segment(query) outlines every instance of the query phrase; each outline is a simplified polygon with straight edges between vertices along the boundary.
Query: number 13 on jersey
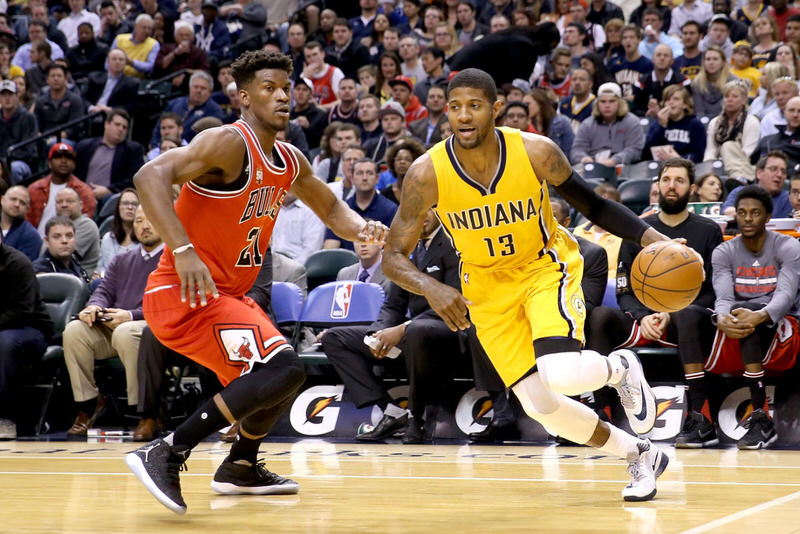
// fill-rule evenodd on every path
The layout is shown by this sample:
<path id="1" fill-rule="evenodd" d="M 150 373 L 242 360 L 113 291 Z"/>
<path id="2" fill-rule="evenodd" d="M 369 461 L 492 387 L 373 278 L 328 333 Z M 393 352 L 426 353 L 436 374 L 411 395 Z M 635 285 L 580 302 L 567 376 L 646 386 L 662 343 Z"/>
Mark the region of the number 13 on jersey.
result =
<path id="1" fill-rule="evenodd" d="M 516 251 L 514 243 L 513 234 L 509 233 L 497 237 L 497 246 L 495 246 L 494 239 L 487 237 L 483 238 L 483 239 L 487 246 L 490 257 L 496 257 L 498 251 L 501 256 L 509 256 L 515 254 Z"/>

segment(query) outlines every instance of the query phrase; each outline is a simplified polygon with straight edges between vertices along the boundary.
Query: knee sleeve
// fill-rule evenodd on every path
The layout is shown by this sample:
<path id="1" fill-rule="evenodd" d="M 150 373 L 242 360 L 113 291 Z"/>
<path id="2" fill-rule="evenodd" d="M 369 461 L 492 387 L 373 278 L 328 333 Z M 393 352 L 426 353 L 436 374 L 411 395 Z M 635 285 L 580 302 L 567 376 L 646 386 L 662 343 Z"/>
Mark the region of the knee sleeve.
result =
<path id="1" fill-rule="evenodd" d="M 588 407 L 563 395 L 558 394 L 549 389 L 543 382 L 539 373 L 535 373 L 516 384 L 512 389 L 519 400 L 526 414 L 541 424 L 551 434 L 561 436 L 576 443 L 583 444 L 590 440 L 596 429 L 599 420 L 596 414 Z"/>
<path id="2" fill-rule="evenodd" d="M 542 382 L 552 391 L 566 395 L 579 395 L 583 393 L 596 390 L 604 386 L 608 382 L 609 372 L 605 357 L 593 351 L 585 350 L 581 352 L 572 352 L 552 353 L 536 358 L 537 367 L 541 375 Z"/>
<path id="3" fill-rule="evenodd" d="M 296 392 L 304 382 L 306 376 L 303 365 L 296 353 L 292 350 L 287 349 L 279 353 L 266 363 L 255 363 L 251 371 L 230 383 L 220 394 L 235 418 L 240 419 L 258 410 L 272 407 L 281 403 Z"/>

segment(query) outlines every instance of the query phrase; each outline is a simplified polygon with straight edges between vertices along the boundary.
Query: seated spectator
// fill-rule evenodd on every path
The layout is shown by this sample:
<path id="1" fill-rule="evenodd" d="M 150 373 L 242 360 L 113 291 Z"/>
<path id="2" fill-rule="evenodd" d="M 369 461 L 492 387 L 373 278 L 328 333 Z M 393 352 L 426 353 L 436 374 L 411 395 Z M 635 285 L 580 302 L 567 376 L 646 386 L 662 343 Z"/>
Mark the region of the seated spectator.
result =
<path id="1" fill-rule="evenodd" d="M 369 65 L 364 65 L 357 70 L 357 77 L 359 84 L 359 101 L 364 95 L 371 94 L 370 90 L 375 86 L 377 74 L 377 65 L 373 64 L 367 64 Z"/>
<path id="2" fill-rule="evenodd" d="M 177 137 L 181 146 L 188 144 L 183 138 L 183 121 L 182 117 L 175 113 L 171 112 L 165 112 L 160 115 L 158 126 L 161 139 L 167 136 L 173 137 Z M 161 151 L 160 145 L 155 145 L 147 154 L 148 161 L 160 155 Z"/>
<path id="3" fill-rule="evenodd" d="M 70 47 L 78 46 L 79 38 L 79 26 L 84 23 L 89 23 L 94 34 L 99 34 L 101 31 L 101 23 L 100 19 L 96 14 L 85 9 L 86 5 L 85 0 L 72 0 L 68 2 L 70 13 L 59 21 L 58 28 L 65 36 Z"/>
<path id="4" fill-rule="evenodd" d="M 586 29 L 582 24 L 573 21 L 567 24 L 564 30 L 562 42 L 563 46 L 570 51 L 572 67 L 574 68 L 579 66 L 581 57 L 591 51 L 583 43 L 589 40 Z M 573 6 L 580 4 L 574 4 Z"/>
<path id="5" fill-rule="evenodd" d="M 605 249 L 608 261 L 607 267 L 608 279 L 612 279 L 616 278 L 619 254 L 622 242 L 621 238 L 608 232 L 590 221 L 588 221 L 575 227 L 572 233 L 577 237 L 583 238 Z M 609 184 L 604 183 L 595 187 L 594 192 L 602 197 L 619 203 L 621 200 L 619 193 L 615 187 Z"/>
<path id="6" fill-rule="evenodd" d="M 574 133 L 576 133 L 581 123 L 591 115 L 593 104 L 596 98 L 592 91 L 593 89 L 593 81 L 591 76 L 588 71 L 582 68 L 573 69 L 571 86 L 572 94 L 568 97 L 562 98 L 559 105 L 559 114 L 564 117 L 570 120 L 570 124 Z"/>
<path id="7" fill-rule="evenodd" d="M 689 202 L 697 202 L 702 203 L 719 202 L 723 200 L 725 190 L 721 178 L 715 174 L 709 173 L 697 178 L 696 187 L 690 196 Z"/>
<path id="8" fill-rule="evenodd" d="M 684 48 L 683 54 L 675 58 L 673 69 L 691 80 L 695 78 L 700 71 L 702 66 L 702 54 L 699 48 L 699 43 L 702 36 L 702 31 L 701 24 L 694 20 L 690 20 L 684 23 L 680 31 L 681 41 Z"/>
<path id="9" fill-rule="evenodd" d="M 31 176 L 31 166 L 36 166 L 38 157 L 36 143 L 32 143 L 16 149 L 11 153 L 7 152 L 10 147 L 24 141 L 36 137 L 37 133 L 36 118 L 20 104 L 17 94 L 17 84 L 11 80 L 3 80 L 0 84 L 0 143 L 0 152 L 4 158 L 8 158 L 10 165 L 10 176 L 3 177 L 13 183 L 19 183 Z"/>
<path id="10" fill-rule="evenodd" d="M 328 109 L 338 100 L 338 89 L 340 81 L 344 77 L 344 73 L 336 66 L 328 64 L 325 60 L 325 54 L 321 44 L 315 41 L 307 42 L 304 49 L 305 62 L 305 66 L 302 72 L 302 77 L 310 79 L 313 84 L 313 92 L 314 98 L 317 104 L 324 109 Z"/>
<path id="11" fill-rule="evenodd" d="M 712 118 L 719 114 L 722 108 L 722 90 L 727 83 L 736 79 L 730 74 L 727 58 L 721 48 L 715 45 L 710 45 L 702 55 L 702 68 L 692 82 L 692 96 L 694 100 L 694 109 L 697 116 Z"/>
<path id="12" fill-rule="evenodd" d="M 84 95 L 84 99 L 90 104 L 88 109 L 90 113 L 101 111 L 108 115 L 115 108 L 122 108 L 130 113 L 139 108 L 136 104 L 140 83 L 138 79 L 124 74 L 126 59 L 124 52 L 118 49 L 111 49 L 107 56 L 107 71 L 90 72 Z"/>
<path id="13" fill-rule="evenodd" d="M 17 438 L 16 424 L 22 405 L 19 392 L 23 370 L 31 364 L 39 361 L 47 348 L 48 342 L 53 333 L 53 323 L 40 294 L 31 262 L 24 254 L 5 243 L 5 230 L 0 236 L 0 270 L 3 274 L 3 291 L 0 291 L 0 340 L 0 440 L 13 440 Z"/>
<path id="14" fill-rule="evenodd" d="M 779 79 L 788 76 L 788 71 L 785 66 L 777 62 L 773 61 L 765 64 L 763 68 L 763 73 L 759 79 L 760 85 L 758 96 L 750 103 L 750 113 L 755 116 L 760 120 L 763 120 L 764 116 L 774 110 L 778 109 L 777 103 L 774 96 L 773 87 L 774 82 Z"/>
<path id="15" fill-rule="evenodd" d="M 162 137 L 161 144 L 159 148 L 161 154 L 162 153 L 171 150 L 175 148 L 179 148 L 186 141 L 182 141 L 179 137 L 167 135 L 167 136 Z"/>
<path id="16" fill-rule="evenodd" d="M 50 45 L 45 41 L 38 41 L 33 43 L 30 49 L 31 66 L 25 73 L 26 88 L 33 96 L 39 96 L 41 92 L 42 88 L 46 86 L 47 70 L 52 61 L 52 50 Z"/>
<path id="17" fill-rule="evenodd" d="M 227 28 L 226 24 L 219 18 L 219 8 L 215 2 L 208 0 L 202 2 L 201 11 L 203 20 L 201 24 L 195 25 L 196 45 L 206 53 L 211 64 L 215 65 L 225 60 L 231 59 L 231 35 Z"/>
<path id="18" fill-rule="evenodd" d="M 160 49 L 156 59 L 154 70 L 154 77 L 159 78 L 183 69 L 187 69 L 190 74 L 197 70 L 210 71 L 210 66 L 207 53 L 194 43 L 195 38 L 193 26 L 185 21 L 177 21 L 174 26 L 174 43 L 164 44 Z M 178 87 L 182 86 L 184 82 L 183 76 L 178 76 L 172 79 L 173 86 Z"/>
<path id="19" fill-rule="evenodd" d="M 376 187 L 378 176 L 377 172 L 378 168 L 377 163 L 369 158 L 361 158 L 353 164 L 353 184 L 355 191 L 355 195 L 346 201 L 349 207 L 364 218 L 379 221 L 389 227 L 397 209 L 397 204 L 377 193 Z M 335 235 L 330 229 L 326 229 L 323 248 L 341 248 L 353 250 L 353 243 L 342 239 Z"/>
<path id="20" fill-rule="evenodd" d="M 612 82 L 616 80 L 609 72 L 605 64 L 600 56 L 594 53 L 587 53 L 580 59 L 580 67 L 588 72 L 591 77 L 593 90 L 595 90 L 605 83 Z"/>
<path id="21" fill-rule="evenodd" d="M 762 13 L 758 18 L 753 21 L 750 27 L 751 40 L 756 44 L 753 47 L 754 54 L 753 65 L 756 68 L 761 69 L 767 62 L 774 61 L 777 48 L 780 44 L 781 40 L 778 33 L 778 28 L 775 20 L 766 13 Z"/>
<path id="22" fill-rule="evenodd" d="M 637 26 L 629 24 L 622 28 L 622 45 L 625 53 L 611 61 L 608 66 L 609 73 L 613 75 L 615 80 L 622 90 L 623 98 L 632 103 L 634 96 L 634 87 L 643 74 L 649 74 L 653 68 L 652 62 L 641 54 L 639 47 L 642 37 L 642 30 Z"/>
<path id="23" fill-rule="evenodd" d="M 576 1 L 571 3 L 569 9 L 570 19 L 570 24 L 580 24 L 581 28 L 577 28 L 582 37 L 583 44 L 587 47 L 589 51 L 595 52 L 600 50 L 605 45 L 606 39 L 606 35 L 603 26 L 608 19 L 602 21 L 596 20 L 591 20 L 587 18 L 589 13 L 586 3 Z M 566 36 L 568 24 L 564 29 L 564 38 Z"/>
<path id="24" fill-rule="evenodd" d="M 235 82 L 232 75 L 232 61 L 227 60 L 222 62 L 218 65 L 217 75 L 216 79 L 219 85 L 220 89 L 212 92 L 211 97 L 222 109 L 224 113 L 229 113 L 231 103 L 227 92 L 227 88 L 231 82 Z"/>
<path id="25" fill-rule="evenodd" d="M 571 79 L 570 72 L 572 68 L 572 54 L 568 49 L 559 47 L 555 49 L 551 55 L 548 70 L 538 80 L 536 84 L 537 88 L 552 89 L 559 98 L 567 97 L 570 93 L 571 87 Z"/>
<path id="26" fill-rule="evenodd" d="M 709 23 L 706 35 L 699 44 L 699 48 L 703 53 L 711 46 L 716 46 L 720 47 L 727 58 L 732 57 L 734 49 L 733 41 L 729 38 L 733 22 L 727 14 L 721 13 L 713 15 Z"/>
<path id="27" fill-rule="evenodd" d="M 447 117 L 444 111 L 446 103 L 446 85 L 436 85 L 430 87 L 427 92 L 425 108 L 428 112 L 427 117 L 416 120 L 410 123 L 408 129 L 412 135 L 426 146 L 429 147 L 441 141 L 441 124 L 447 121 Z"/>
<path id="28" fill-rule="evenodd" d="M 469 0 L 460 0 L 457 5 L 456 10 L 458 22 L 456 29 L 459 43 L 463 46 L 467 46 L 479 38 L 489 33 L 489 27 L 477 21 L 474 4 Z"/>
<path id="29" fill-rule="evenodd" d="M 366 143 L 371 139 L 380 137 L 383 132 L 379 115 L 380 111 L 380 99 L 372 94 L 366 94 L 359 97 L 358 118 L 362 126 L 362 144 Z M 429 117 L 432 111 L 429 108 Z"/>
<path id="30" fill-rule="evenodd" d="M 758 95 L 760 87 L 760 79 L 762 75 L 761 71 L 752 67 L 752 61 L 753 53 L 749 43 L 737 43 L 734 49 L 732 59 L 733 66 L 730 69 L 731 74 L 743 82 L 747 88 L 747 94 L 749 98 L 754 98 Z"/>
<path id="31" fill-rule="evenodd" d="M 592 116 L 585 120 L 580 126 L 573 142 L 570 159 L 573 164 L 593 162 L 611 166 L 632 163 L 640 159 L 641 150 L 644 146 L 644 133 L 637 117 L 628 111 L 628 103 L 623 99 L 621 88 L 615 83 L 611 82 L 603 85 L 598 90 L 598 96 L 593 106 Z"/>
<path id="32" fill-rule="evenodd" d="M 390 290 L 391 282 L 382 272 L 382 246 L 363 243 L 355 243 L 354 250 L 360 260 L 357 263 L 343 268 L 338 272 L 336 280 L 341 281 L 356 280 L 360 282 L 372 283 L 380 285 L 387 294 Z"/>
<path id="33" fill-rule="evenodd" d="M 354 146 L 360 146 L 361 133 L 359 127 L 349 123 L 334 122 L 338 127 L 334 135 L 334 141 L 337 147 L 342 147 L 342 153 L 345 149 Z M 337 180 L 344 175 L 344 160 L 340 157 L 334 156 L 320 163 L 316 172 L 320 178 L 329 183 Z"/>
<path id="34" fill-rule="evenodd" d="M 392 89 L 392 101 L 401 105 L 404 110 L 406 127 L 416 120 L 422 119 L 427 117 L 428 113 L 427 109 L 422 105 L 417 96 L 413 94 L 414 85 L 409 77 L 400 75 L 395 78 L 388 83 Z"/>
<path id="35" fill-rule="evenodd" d="M 17 17 L 12 29 L 16 33 L 19 43 L 31 42 L 31 39 L 28 30 L 29 26 L 29 22 L 33 20 L 41 22 L 45 25 L 46 37 L 57 44 L 65 53 L 70 46 L 64 33 L 58 29 L 58 18 L 51 16 L 46 1 L 38 0 L 33 0 L 27 4 L 30 11 L 28 16 L 23 5 L 23 16 Z M 52 15 L 64 14 L 55 10 Z"/>
<path id="36" fill-rule="evenodd" d="M 621 42 L 621 31 L 625 24 L 623 18 L 612 18 L 605 23 L 604 28 L 606 35 L 606 41 L 602 47 L 595 53 L 602 61 L 604 65 L 608 64 L 616 58 L 625 54 Z"/>
<path id="37" fill-rule="evenodd" d="M 100 5 L 101 31 L 98 37 L 99 41 L 108 46 L 112 46 L 118 34 L 129 33 L 133 30 L 131 26 L 122 16 L 120 12 L 113 0 L 103 0 Z"/>
<path id="38" fill-rule="evenodd" d="M 302 23 L 295 22 L 288 25 L 287 34 L 286 45 L 282 51 L 291 57 L 293 65 L 293 79 L 303 71 L 305 61 L 303 48 L 307 41 L 306 28 Z"/>
<path id="39" fill-rule="evenodd" d="M 22 186 L 11 186 L 0 198 L 0 230 L 2 230 L 2 241 L 6 246 L 11 247 L 21 252 L 32 262 L 39 257 L 43 242 L 36 229 L 25 218 L 30 202 L 30 196 L 27 189 Z"/>
<path id="40" fill-rule="evenodd" d="M 307 78 L 299 77 L 296 81 L 292 93 L 293 99 L 293 106 L 290 113 L 290 119 L 296 122 L 302 128 L 311 147 L 319 146 L 321 137 L 325 128 L 328 124 L 328 114 L 314 103 L 313 98 L 313 82 Z"/>
<path id="41" fill-rule="evenodd" d="M 285 255 L 303 265 L 311 254 L 322 248 L 325 230 L 325 226 L 312 210 L 300 200 L 290 191 L 285 196 L 281 210 L 278 215 L 273 228 L 271 245 L 273 252 Z"/>
<path id="42" fill-rule="evenodd" d="M 773 83 L 773 91 L 776 105 L 776 109 L 766 113 L 761 121 L 760 128 L 760 134 L 761 140 L 778 132 L 778 126 L 786 125 L 786 118 L 784 114 L 785 107 L 789 100 L 799 94 L 797 81 L 788 77 L 776 79 Z"/>
<path id="43" fill-rule="evenodd" d="M 676 38 L 665 33 L 662 29 L 664 25 L 663 17 L 659 9 L 654 7 L 645 9 L 642 16 L 643 38 L 638 47 L 640 53 L 646 58 L 652 61 L 655 52 L 655 48 L 660 45 L 665 45 L 670 48 L 673 58 L 683 54 L 683 47 L 680 41 Z"/>
<path id="44" fill-rule="evenodd" d="M 49 219 L 45 227 L 44 242 L 47 250 L 32 264 L 36 273 L 62 273 L 75 276 L 87 284 L 91 281 L 89 277 L 75 256 L 76 245 L 75 228 L 72 221 L 69 217 L 55 216 Z"/>
<path id="45" fill-rule="evenodd" d="M 11 49 L 8 44 L 4 42 L 0 42 L 0 78 L 9 79 L 19 76 L 24 76 L 25 72 L 22 68 L 11 64 L 11 57 L 12 59 Z"/>
<path id="46" fill-rule="evenodd" d="M 360 127 L 360 122 L 357 117 L 358 101 L 358 96 L 356 80 L 353 78 L 345 77 L 340 80 L 337 95 L 337 102 L 333 104 L 328 113 L 327 119 L 328 123 L 336 121 L 353 124 Z"/>
<path id="47" fill-rule="evenodd" d="M 682 2 L 683 4 L 673 8 L 671 15 L 671 21 L 668 33 L 674 35 L 678 35 L 687 21 L 694 21 L 702 25 L 711 19 L 713 13 L 711 5 L 701 0 L 690 0 Z"/>
<path id="48" fill-rule="evenodd" d="M 132 33 L 120 33 L 115 37 L 112 48 L 117 48 L 123 51 L 126 57 L 126 66 L 124 72 L 128 77 L 145 78 L 153 71 L 160 48 L 160 43 L 152 37 L 155 25 L 153 19 L 145 12 L 136 17 Z"/>
<path id="49" fill-rule="evenodd" d="M 771 214 L 774 218 L 790 218 L 793 211 L 788 192 L 783 187 L 787 176 L 788 160 L 787 156 L 781 151 L 772 151 L 760 157 L 756 165 L 756 183 L 770 195 L 772 203 Z M 745 186 L 739 186 L 730 192 L 722 206 L 722 214 L 729 216 L 736 216 L 735 204 L 737 196 Z"/>
<path id="50" fill-rule="evenodd" d="M 800 262 L 800 245 L 795 238 L 766 230 L 766 225 L 773 213 L 771 194 L 757 186 L 745 186 L 739 191 L 735 203 L 735 217 L 742 235 L 717 247 L 712 256 L 714 290 L 717 296 L 714 310 L 718 332 L 712 354 L 716 357 L 708 367 L 711 372 L 733 372 L 741 370 L 750 390 L 751 403 L 753 410 L 746 424 L 747 432 L 737 443 L 739 449 L 759 449 L 771 445 L 777 438 L 774 423 L 769 415 L 764 379 L 765 360 L 767 368 L 797 354 L 797 343 L 785 344 L 778 330 L 797 332 L 800 296 L 798 292 L 798 273 L 797 266 Z M 792 326 L 785 330 L 787 319 Z"/>
<path id="51" fill-rule="evenodd" d="M 143 147 L 138 143 L 127 140 L 130 117 L 127 112 L 121 109 L 115 109 L 110 112 L 104 122 L 104 136 L 81 140 L 76 147 L 77 159 L 76 175 L 92 187 L 95 197 L 100 200 L 111 194 L 133 186 L 133 176 L 144 163 Z"/>
<path id="52" fill-rule="evenodd" d="M 56 60 L 64 57 L 65 52 L 58 44 L 47 38 L 47 27 L 43 22 L 36 20 L 31 20 L 28 24 L 28 28 L 29 42 L 22 45 L 16 50 L 11 61 L 11 64 L 18 67 L 27 72 L 33 66 L 34 62 L 31 58 L 31 49 L 34 43 L 47 42 L 51 49 L 51 59 Z"/>
<path id="53" fill-rule="evenodd" d="M 772 151 L 782 151 L 788 158 L 788 169 L 794 170 L 800 161 L 800 97 L 796 96 L 789 100 L 785 107 L 784 114 L 787 123 L 785 125 L 777 126 L 778 132 L 774 134 L 761 139 L 751 159 L 751 161 Z"/>
<path id="54" fill-rule="evenodd" d="M 420 102 L 426 102 L 429 88 L 439 85 L 446 87 L 449 70 L 445 64 L 445 56 L 443 51 L 434 47 L 428 47 L 422 51 L 420 58 L 427 77 L 414 85 L 414 95 L 418 98 Z"/>
<path id="55" fill-rule="evenodd" d="M 643 74 L 634 86 L 634 99 L 632 109 L 638 116 L 643 117 L 656 118 L 659 110 L 659 102 L 661 102 L 664 89 L 671 85 L 689 86 L 691 81 L 681 74 L 674 71 L 672 67 L 674 63 L 672 52 L 667 45 L 659 44 L 654 50 L 652 59 L 653 63 L 653 71 L 648 74 Z"/>
<path id="56" fill-rule="evenodd" d="M 48 66 L 46 81 L 48 92 L 36 98 L 35 115 L 40 133 L 48 132 L 61 126 L 68 122 L 81 117 L 84 113 L 84 106 L 81 97 L 71 91 L 67 90 L 68 70 L 62 65 L 58 63 L 53 63 Z M 77 125 L 61 131 L 62 138 L 77 140 L 80 129 Z M 47 142 L 54 142 L 54 135 Z"/>
<path id="57" fill-rule="evenodd" d="M 90 277 L 94 276 L 100 256 L 100 239 L 98 229 L 94 221 L 81 213 L 81 200 L 77 192 L 70 188 L 64 188 L 56 195 L 56 214 L 60 217 L 67 217 L 72 220 L 75 232 L 75 255 Z"/>
<path id="58" fill-rule="evenodd" d="M 105 45 L 96 41 L 94 30 L 91 24 L 87 22 L 83 22 L 78 27 L 78 44 L 69 49 L 65 57 L 69 61 L 71 72 L 76 79 L 85 78 L 92 72 L 105 70 L 105 61 L 109 48 Z"/>
<path id="59" fill-rule="evenodd" d="M 644 0 L 641 4 L 632 11 L 629 16 L 629 22 L 638 26 L 644 27 L 643 20 L 643 12 L 649 8 L 654 8 L 658 10 L 662 17 L 662 28 L 669 30 L 671 25 L 671 11 L 669 6 L 663 4 L 661 0 Z"/>
<path id="60" fill-rule="evenodd" d="M 505 107 L 505 111 L 504 126 L 517 129 L 529 133 L 533 133 L 536 131 L 531 124 L 529 116 L 529 110 L 527 105 L 520 101 L 509 101 Z"/>
<path id="61" fill-rule="evenodd" d="M 195 134 L 191 126 L 199 119 L 210 116 L 215 117 L 222 120 L 224 114 L 219 105 L 210 98 L 213 85 L 213 78 L 204 71 L 196 71 L 191 75 L 189 83 L 189 95 L 176 98 L 168 103 L 163 111 L 175 113 L 183 118 L 183 139 L 190 143 Z M 155 126 L 151 140 L 151 145 L 159 145 L 160 137 L 160 126 Z"/>
<path id="62" fill-rule="evenodd" d="M 678 446 L 697 447 L 714 445 L 719 442 L 710 419 L 710 409 L 706 398 L 708 386 L 702 370 L 713 336 L 710 307 L 715 297 L 712 286 L 710 258 L 714 250 L 723 241 L 719 226 L 713 220 L 690 212 L 687 207 L 690 195 L 694 187 L 694 166 L 691 161 L 676 158 L 664 161 L 659 170 L 659 213 L 646 217 L 645 221 L 656 230 L 671 238 L 681 238 L 704 259 L 705 279 L 698 295 L 690 305 L 680 311 L 671 313 L 656 312 L 645 307 L 632 293 L 629 278 L 630 268 L 642 247 L 638 244 L 626 241 L 621 247 L 617 275 L 617 298 L 619 309 L 601 306 L 594 310 L 589 320 L 588 348 L 606 354 L 615 349 L 650 345 L 654 343 L 664 346 L 677 347 L 684 370 L 691 412 L 678 439 Z"/>
<path id="63" fill-rule="evenodd" d="M 644 149 L 644 158 L 660 161 L 672 158 L 685 158 L 695 162 L 701 162 L 705 153 L 706 139 L 706 132 L 703 125 L 694 114 L 694 104 L 687 88 L 679 85 L 667 86 L 663 93 L 662 107 L 657 116 L 657 120 L 652 122 L 648 131 Z"/>
<path id="64" fill-rule="evenodd" d="M 370 58 L 368 49 L 360 43 L 360 39 L 353 39 L 353 31 L 348 24 L 346 19 L 342 18 L 337 18 L 333 24 L 333 44 L 325 48 L 325 56 L 330 63 L 340 69 L 344 75 L 355 79 L 359 67 L 369 62 Z"/>
<path id="65" fill-rule="evenodd" d="M 443 370 L 452 368 L 462 356 L 458 334 L 449 330 L 441 319 L 430 307 L 426 299 L 390 283 L 390 289 L 377 321 L 368 326 L 338 327 L 329 329 L 322 337 L 322 348 L 343 381 L 357 407 L 378 406 L 383 414 L 379 423 L 373 428 L 355 437 L 362 441 L 378 441 L 390 437 L 399 431 L 404 432 L 403 443 L 421 443 L 425 437 L 423 427 L 425 407 L 432 402 L 437 377 L 445 377 Z M 456 289 L 460 288 L 458 259 L 445 233 L 441 231 L 439 221 L 431 209 L 426 218 L 420 242 L 412 257 L 412 261 L 417 269 Z M 384 360 L 389 350 L 395 347 L 401 350 L 409 382 L 408 404 L 411 415 L 391 398 L 371 369 L 376 360 Z M 375 350 L 366 346 L 363 339 L 367 335 L 373 335 L 380 342 Z"/>
<path id="66" fill-rule="evenodd" d="M 387 172 L 391 174 L 387 179 L 379 181 L 380 194 L 386 198 L 399 205 L 402 194 L 403 183 L 405 175 L 413 162 L 424 154 L 425 150 L 422 145 L 412 138 L 407 137 L 401 140 L 390 147 L 386 157 L 388 169 Z M 381 188 L 381 182 L 388 185 Z"/>
<path id="67" fill-rule="evenodd" d="M 139 248 L 119 255 L 109 266 L 105 276 L 90 298 L 86 306 L 79 314 L 79 319 L 68 322 L 63 335 L 65 360 L 78 413 L 72 426 L 67 432 L 68 437 L 84 437 L 103 409 L 105 402 L 94 381 L 95 360 L 119 356 L 125 369 L 128 406 L 136 406 L 138 402 L 138 379 L 137 368 L 139 344 L 142 331 L 146 324 L 142 311 L 142 302 L 148 275 L 156 268 L 164 247 L 162 239 L 146 217 L 143 208 L 138 207 L 134 221 L 134 231 L 140 244 Z"/>
<path id="68" fill-rule="evenodd" d="M 749 20 L 747 24 L 736 18 L 732 6 L 731 0 L 714 0 L 712 3 L 712 9 L 714 14 L 707 28 L 710 32 L 711 25 L 717 15 L 723 15 L 727 17 L 730 22 L 729 39 L 734 43 L 748 38 Z M 741 3 L 745 3 L 749 0 L 745 0 Z"/>
<path id="69" fill-rule="evenodd" d="M 727 83 L 723 89 L 723 108 L 721 113 L 710 121 L 707 127 L 707 139 L 703 161 L 722 160 L 728 175 L 734 177 L 741 177 L 749 181 L 755 180 L 755 170 L 749 161 L 749 154 L 752 154 L 759 142 L 759 122 L 755 116 L 748 114 L 747 105 L 747 89 L 744 83 L 738 80 Z"/>
<path id="70" fill-rule="evenodd" d="M 405 124 L 406 112 L 399 103 L 391 101 L 383 105 L 380 112 L 380 120 L 383 133 L 378 137 L 370 139 L 364 146 L 367 156 L 372 159 L 377 163 L 381 164 L 385 162 L 385 155 L 389 147 L 406 135 Z"/>
<path id="71" fill-rule="evenodd" d="M 26 218 L 33 226 L 37 228 L 41 236 L 45 236 L 45 225 L 50 218 L 56 215 L 56 195 L 66 187 L 74 189 L 80 196 L 84 214 L 90 217 L 94 216 L 96 200 L 91 188 L 73 174 L 76 156 L 74 149 L 66 143 L 57 143 L 51 148 L 48 156 L 51 173 L 47 176 L 34 182 L 28 189 L 31 199 L 30 205 Z"/>
<path id="72" fill-rule="evenodd" d="M 502 14 L 498 14 L 493 16 L 490 20 L 489 26 L 490 30 L 490 34 L 499 32 L 507 29 L 511 27 L 511 23 L 509 18 Z M 509 1 L 509 5 L 511 4 Z"/>
<path id="73" fill-rule="evenodd" d="M 786 44 L 782 44 L 776 49 L 775 60 L 785 66 L 789 72 L 789 76 L 796 80 L 800 69 L 798 69 L 798 56 L 793 46 Z"/>
<path id="74" fill-rule="evenodd" d="M 133 228 L 134 216 L 139 203 L 138 193 L 132 188 L 127 188 L 122 191 L 114 212 L 110 231 L 101 237 L 100 250 L 100 257 L 96 272 L 102 277 L 113 259 L 120 254 L 132 250 L 138 246 L 138 241 Z"/>
<path id="75" fill-rule="evenodd" d="M 524 96 L 523 101 L 528 107 L 531 124 L 536 132 L 551 138 L 566 154 L 570 153 L 574 140 L 574 135 L 568 119 L 557 114 L 558 99 L 553 91 L 536 88 Z"/>
<path id="76" fill-rule="evenodd" d="M 334 181 L 327 183 L 328 187 L 333 191 L 337 198 L 344 200 L 348 200 L 355 195 L 355 189 L 353 186 L 353 164 L 360 159 L 367 156 L 364 148 L 356 144 L 348 145 L 341 157 L 341 173 L 342 179 L 335 178 Z"/>

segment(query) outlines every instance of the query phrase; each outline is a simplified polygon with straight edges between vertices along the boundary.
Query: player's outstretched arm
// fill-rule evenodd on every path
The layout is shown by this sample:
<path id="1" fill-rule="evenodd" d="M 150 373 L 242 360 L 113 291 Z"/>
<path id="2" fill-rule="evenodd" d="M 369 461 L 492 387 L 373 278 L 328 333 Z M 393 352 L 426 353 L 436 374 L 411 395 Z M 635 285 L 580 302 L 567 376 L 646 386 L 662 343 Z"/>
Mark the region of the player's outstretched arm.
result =
<path id="1" fill-rule="evenodd" d="M 313 176 L 310 164 L 300 151 L 293 147 L 300 165 L 299 173 L 291 188 L 298 198 L 311 208 L 318 217 L 338 236 L 349 241 L 360 241 L 377 244 L 384 244 L 388 230 L 383 224 L 377 221 L 366 221 L 333 193 L 324 182 Z"/>
<path id="2" fill-rule="evenodd" d="M 414 162 L 404 178 L 401 201 L 390 229 L 383 255 L 382 266 L 384 274 L 395 283 L 410 292 L 425 296 L 430 306 L 444 321 L 451 330 L 455 331 L 469 328 L 470 323 L 467 317 L 467 306 L 469 302 L 455 289 L 434 279 L 418 270 L 409 258 L 421 235 L 426 214 L 438 202 L 438 192 L 432 163 L 429 155 L 425 154 Z"/>
<path id="3" fill-rule="evenodd" d="M 615 235 L 638 243 L 644 246 L 659 241 L 670 239 L 652 228 L 622 204 L 605 199 L 596 194 L 588 184 L 574 171 L 565 155 L 553 141 L 546 137 L 523 133 L 524 143 L 534 170 L 539 179 L 547 181 L 553 185 L 561 196 L 591 221 Z"/>
<path id="4" fill-rule="evenodd" d="M 195 291 L 200 292 L 200 302 L 203 307 L 207 302 L 206 293 L 218 296 L 216 288 L 208 269 L 193 249 L 185 246 L 190 244 L 190 240 L 173 207 L 172 185 L 195 180 L 202 185 L 222 184 L 235 180 L 240 174 L 246 148 L 242 139 L 236 132 L 219 128 L 202 132 L 189 145 L 166 152 L 143 166 L 133 178 L 142 205 L 148 217 L 170 250 L 175 251 L 175 268 L 181 280 L 181 298 L 184 303 L 188 299 L 191 306 L 195 307 Z"/>

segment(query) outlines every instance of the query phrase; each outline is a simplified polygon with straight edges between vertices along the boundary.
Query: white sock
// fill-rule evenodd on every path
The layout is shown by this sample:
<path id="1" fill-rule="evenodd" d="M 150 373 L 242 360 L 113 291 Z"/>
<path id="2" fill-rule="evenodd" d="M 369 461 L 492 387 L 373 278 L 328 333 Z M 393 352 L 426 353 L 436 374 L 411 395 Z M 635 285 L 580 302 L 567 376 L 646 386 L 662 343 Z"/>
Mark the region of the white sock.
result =
<path id="1" fill-rule="evenodd" d="M 390 416 L 396 419 L 403 416 L 407 414 L 406 410 L 392 403 L 389 403 L 384 411 L 384 415 Z"/>
<path id="2" fill-rule="evenodd" d="M 635 461 L 638 457 L 640 453 L 637 445 L 641 440 L 629 434 L 614 426 L 610 426 L 610 435 L 608 441 L 598 449 L 602 451 L 625 459 L 629 462 Z"/>
<path id="3" fill-rule="evenodd" d="M 163 438 L 163 441 L 167 443 L 169 446 L 173 446 L 173 440 L 174 432 L 171 432 L 169 435 Z"/>

